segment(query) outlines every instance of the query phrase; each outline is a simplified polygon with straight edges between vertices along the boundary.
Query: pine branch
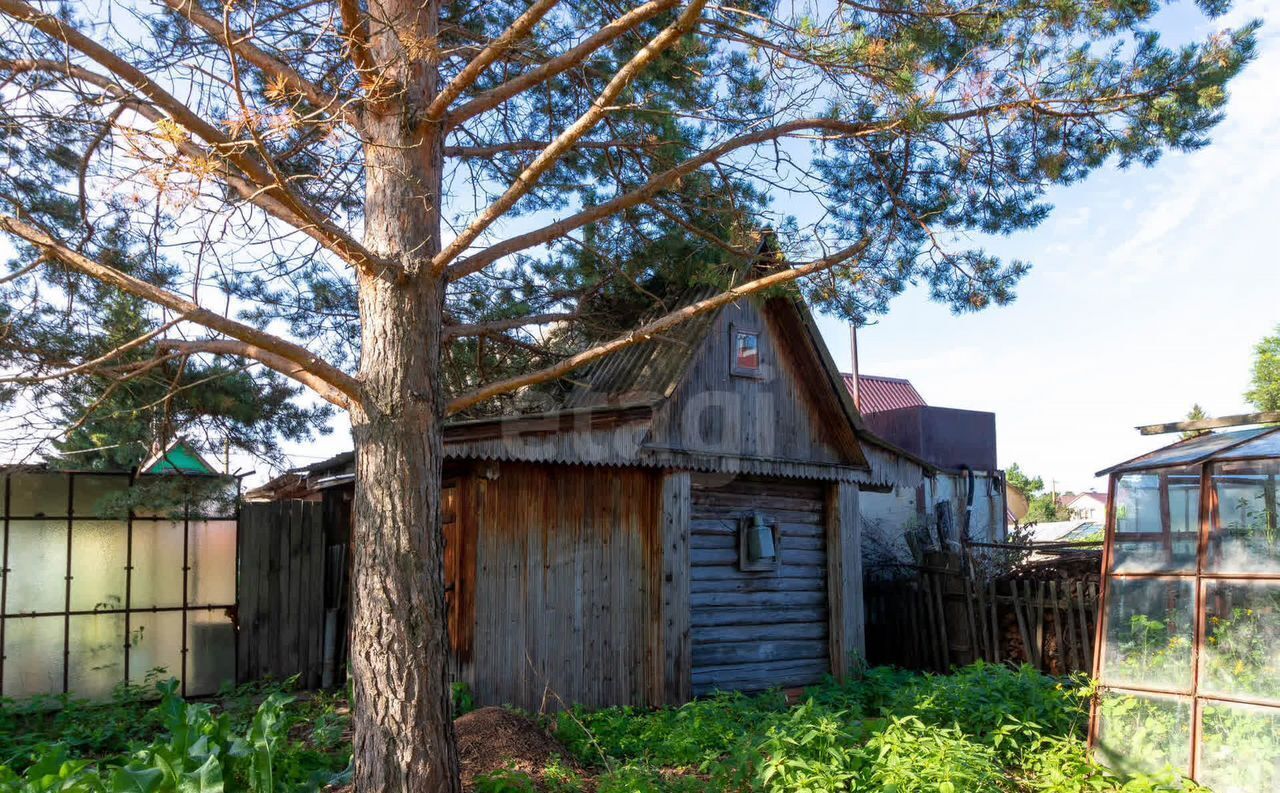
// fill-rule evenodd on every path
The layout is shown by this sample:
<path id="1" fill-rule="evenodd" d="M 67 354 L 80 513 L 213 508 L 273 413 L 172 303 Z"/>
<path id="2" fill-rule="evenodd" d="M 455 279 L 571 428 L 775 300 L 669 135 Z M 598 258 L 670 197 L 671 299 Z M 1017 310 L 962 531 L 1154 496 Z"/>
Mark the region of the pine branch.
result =
<path id="1" fill-rule="evenodd" d="M 692 0 L 674 22 L 665 28 L 618 70 L 587 111 L 569 126 L 518 175 L 502 196 L 487 207 L 448 245 L 432 259 L 432 271 L 441 272 L 491 225 L 510 210 L 519 199 L 533 189 L 540 178 L 581 138 L 591 131 L 604 117 L 623 90 L 657 57 L 694 29 L 708 0 Z"/>
<path id="2" fill-rule="evenodd" d="M 871 238 L 865 237 L 858 242 L 832 255 L 770 274 L 731 288 L 719 294 L 676 310 L 605 343 L 576 354 L 541 370 L 492 383 L 451 401 L 447 407 L 447 414 L 454 414 L 498 396 L 525 387 L 557 379 L 580 367 L 629 347 L 649 340 L 660 334 L 700 315 L 732 303 L 746 296 L 794 282 L 802 278 L 845 263 L 858 256 L 869 246 Z"/>
<path id="3" fill-rule="evenodd" d="M 131 294 L 184 315 L 188 321 L 226 335 L 244 344 L 243 354 L 251 358 L 254 350 L 264 351 L 264 358 L 254 359 L 317 390 L 322 397 L 345 409 L 359 396 L 360 386 L 356 379 L 329 364 L 302 347 L 204 308 L 185 298 L 91 259 L 71 249 L 36 227 L 11 216 L 0 215 L 0 230 L 9 232 L 76 271 Z M 288 361 L 289 365 L 282 369 L 280 361 Z M 307 374 L 307 379 L 301 379 L 299 372 Z"/>
<path id="4" fill-rule="evenodd" d="M 511 98 L 547 81 L 579 64 L 604 46 L 662 12 L 675 6 L 679 0 L 651 0 L 605 25 L 581 43 L 562 54 L 520 76 L 476 96 L 466 103 L 449 113 L 446 119 L 446 128 L 455 129 L 471 118 L 496 107 Z"/>
<path id="5" fill-rule="evenodd" d="M 561 0 L 536 0 L 533 4 L 502 33 L 487 44 L 454 78 L 432 101 L 425 113 L 427 119 L 433 121 L 442 120 L 451 104 L 476 81 L 490 65 L 507 52 L 537 24 Z"/>

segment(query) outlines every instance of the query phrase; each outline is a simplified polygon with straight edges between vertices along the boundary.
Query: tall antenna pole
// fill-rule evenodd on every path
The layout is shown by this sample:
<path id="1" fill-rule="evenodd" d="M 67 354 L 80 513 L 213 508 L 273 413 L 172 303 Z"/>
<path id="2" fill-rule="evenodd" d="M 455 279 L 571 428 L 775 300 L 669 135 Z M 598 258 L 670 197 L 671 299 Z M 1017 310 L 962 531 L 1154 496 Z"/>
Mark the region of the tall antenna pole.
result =
<path id="1" fill-rule="evenodd" d="M 861 412 L 860 395 L 859 368 L 857 334 L 856 324 L 850 323 L 849 328 L 850 339 L 851 373 L 852 373 L 851 382 L 853 401 L 856 409 Z"/>

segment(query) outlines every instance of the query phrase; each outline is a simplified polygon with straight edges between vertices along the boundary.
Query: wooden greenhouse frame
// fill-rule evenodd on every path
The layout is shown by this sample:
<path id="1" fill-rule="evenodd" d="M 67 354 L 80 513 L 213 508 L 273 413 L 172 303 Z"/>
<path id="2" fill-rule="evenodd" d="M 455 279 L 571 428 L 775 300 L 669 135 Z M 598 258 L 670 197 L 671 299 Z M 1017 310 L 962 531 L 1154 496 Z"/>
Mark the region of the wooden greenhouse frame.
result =
<path id="1" fill-rule="evenodd" d="M 1104 470 L 1109 480 L 1100 613 L 1094 650 L 1094 670 L 1100 686 L 1091 708 L 1089 742 L 1099 759 L 1123 772 L 1154 771 L 1167 766 L 1222 793 L 1276 789 L 1280 784 L 1280 528 L 1277 524 L 1276 484 L 1280 474 L 1280 425 L 1196 436 Z M 1107 743 L 1108 729 L 1123 724 L 1123 714 L 1144 715 L 1128 724 L 1119 747 Z M 1241 497 L 1235 510 L 1223 503 L 1223 493 L 1247 493 L 1259 501 L 1259 510 L 1248 509 L 1249 497 Z M 1181 501 L 1184 519 L 1178 520 L 1173 506 Z M 1187 520 L 1194 495 L 1194 522 Z M 1162 676 L 1168 667 L 1178 677 Z M 1170 486 L 1179 477 L 1182 487 Z"/>

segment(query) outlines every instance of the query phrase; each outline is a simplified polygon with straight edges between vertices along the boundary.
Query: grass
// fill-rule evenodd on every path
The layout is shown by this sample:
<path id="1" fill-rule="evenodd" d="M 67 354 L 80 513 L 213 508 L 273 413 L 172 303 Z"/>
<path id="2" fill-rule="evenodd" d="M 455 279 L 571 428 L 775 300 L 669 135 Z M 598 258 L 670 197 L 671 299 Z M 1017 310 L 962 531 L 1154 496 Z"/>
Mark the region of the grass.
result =
<path id="1" fill-rule="evenodd" d="M 1054 679 L 1032 671 L 976 663 L 945 677 L 874 668 L 858 679 L 814 687 L 792 705 L 778 691 L 752 696 L 724 692 L 671 709 L 573 709 L 544 719 L 573 757 L 553 761 L 536 779 L 517 771 L 500 771 L 477 779 L 477 793 L 654 793 L 880 791 L 887 793 L 1004 793 L 1120 791 L 1138 793 L 1195 789 L 1171 776 L 1120 779 L 1089 760 L 1083 738 L 1092 689 L 1085 679 Z M 169 687 L 159 705 L 139 688 L 121 688 L 110 703 L 95 705 L 63 700 L 0 704 L 0 791 L 91 793 L 114 791 L 312 791 L 341 778 L 350 761 L 349 720 L 344 696 L 327 694 L 291 695 L 287 686 L 265 684 L 235 689 L 214 702 L 184 703 Z"/>

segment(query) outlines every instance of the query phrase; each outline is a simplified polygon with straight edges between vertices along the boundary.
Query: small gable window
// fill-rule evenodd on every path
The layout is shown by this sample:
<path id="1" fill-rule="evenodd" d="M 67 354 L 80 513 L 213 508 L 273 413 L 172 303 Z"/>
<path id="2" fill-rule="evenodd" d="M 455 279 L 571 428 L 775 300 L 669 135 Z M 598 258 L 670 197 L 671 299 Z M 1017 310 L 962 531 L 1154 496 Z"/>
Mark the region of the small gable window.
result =
<path id="1" fill-rule="evenodd" d="M 760 377 L 762 373 L 762 367 L 759 331 L 753 329 L 736 326 L 730 326 L 730 334 L 731 374 L 738 376 L 751 377 Z"/>

